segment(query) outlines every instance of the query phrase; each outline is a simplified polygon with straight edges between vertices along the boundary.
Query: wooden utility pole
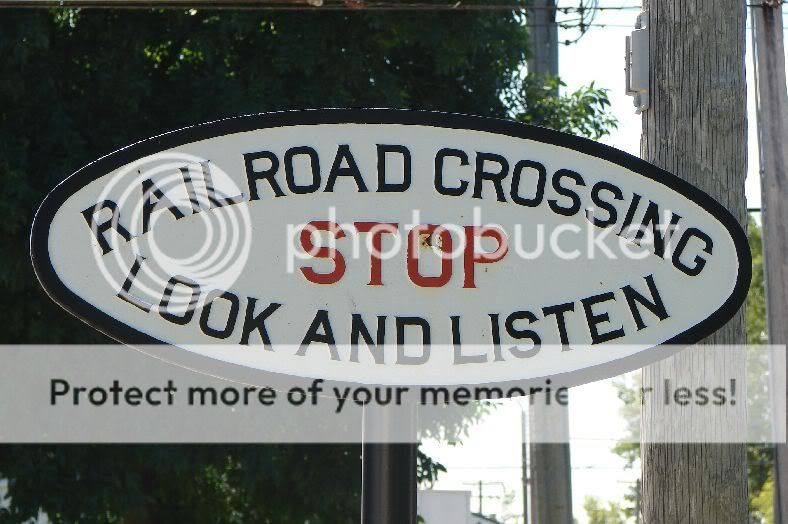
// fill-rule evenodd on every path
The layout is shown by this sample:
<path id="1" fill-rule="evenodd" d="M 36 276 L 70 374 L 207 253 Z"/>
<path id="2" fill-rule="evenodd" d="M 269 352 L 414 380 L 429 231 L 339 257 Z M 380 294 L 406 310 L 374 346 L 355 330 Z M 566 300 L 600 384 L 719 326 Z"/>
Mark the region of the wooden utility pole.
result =
<path id="1" fill-rule="evenodd" d="M 528 492 L 525 482 L 523 491 L 525 515 L 530 510 L 532 523 L 572 524 L 571 465 L 570 456 L 568 410 L 567 406 L 546 406 L 537 401 L 530 406 L 528 415 L 530 436 L 530 491 L 531 497 L 530 508 L 527 500 Z M 538 77 L 558 76 L 558 28 L 556 22 L 556 0 L 530 0 L 526 5 L 527 26 L 530 39 L 530 54 L 527 61 L 528 73 Z M 523 476 L 526 480 L 529 475 L 524 469 Z M 553 95 L 558 96 L 557 90 Z"/>
<path id="2" fill-rule="evenodd" d="M 559 404 L 543 405 L 538 401 L 530 406 L 529 418 L 530 426 L 530 486 L 531 498 L 530 505 L 532 523 L 573 524 L 571 484 L 571 471 L 570 452 L 568 440 L 569 434 L 568 407 Z"/>
<path id="3" fill-rule="evenodd" d="M 529 520 L 529 487 L 530 481 L 528 453 L 528 423 L 527 414 L 524 406 L 521 412 L 521 452 L 522 474 L 522 486 L 523 508 L 523 524 L 528 524 Z"/>
<path id="4" fill-rule="evenodd" d="M 673 173 L 702 189 L 725 206 L 743 224 L 747 223 L 744 190 L 746 162 L 745 2 L 740 0 L 644 0 L 649 38 L 650 80 L 650 108 L 644 112 L 642 122 L 641 157 Z M 659 401 L 644 404 L 642 423 L 644 441 L 641 446 L 643 523 L 685 522 L 692 523 L 744 523 L 748 521 L 746 458 L 745 444 L 735 443 L 654 443 L 649 437 L 659 431 L 663 437 L 681 442 L 693 423 L 666 418 Z M 700 377 L 741 372 L 745 367 L 744 351 L 713 349 L 700 345 L 643 369 L 643 387 L 661 391 L 663 378 L 669 376 L 677 383 L 681 381 L 691 384 Z M 736 344 L 746 341 L 743 309 L 726 325 L 703 343 Z M 745 420 L 717 416 L 706 428 L 721 435 L 733 426 L 740 429 Z"/>
<path id="5" fill-rule="evenodd" d="M 527 28 L 529 32 L 530 44 L 530 53 L 527 62 L 528 72 L 540 76 L 551 75 L 558 76 L 558 28 L 556 22 L 556 15 L 557 11 L 556 0 L 529 0 L 526 5 Z"/>
<path id="6" fill-rule="evenodd" d="M 764 266 L 769 342 L 773 344 L 788 344 L 788 258 L 788 204 L 788 108 L 788 94 L 786 90 L 786 77 L 781 0 L 759 0 L 752 3 L 752 21 L 756 62 L 759 141 L 761 172 Z M 774 523 L 788 523 L 788 447 L 784 443 L 776 445 L 775 474 Z M 772 365 L 784 365 L 784 359 L 775 359 Z M 784 389 L 774 394 L 787 394 Z"/>

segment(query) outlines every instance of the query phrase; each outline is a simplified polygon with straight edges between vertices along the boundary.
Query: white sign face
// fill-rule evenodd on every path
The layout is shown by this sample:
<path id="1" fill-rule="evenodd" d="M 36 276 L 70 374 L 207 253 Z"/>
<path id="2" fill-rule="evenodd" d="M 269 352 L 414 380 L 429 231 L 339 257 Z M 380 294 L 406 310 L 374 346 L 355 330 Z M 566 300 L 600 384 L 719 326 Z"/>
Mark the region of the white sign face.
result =
<path id="1" fill-rule="evenodd" d="M 395 110 L 317 110 L 247 116 L 191 127 L 139 142 L 91 163 L 57 186 L 44 202 L 33 225 L 31 248 L 36 273 L 49 294 L 66 309 L 114 338 L 132 345 L 167 343 L 206 357 L 271 373 L 355 383 L 418 385 L 499 383 L 562 375 L 577 383 L 634 368 L 661 357 L 654 345 L 692 343 L 716 330 L 740 308 L 749 285 L 751 259 L 745 235 L 733 216 L 706 194 L 670 174 L 625 153 L 594 142 L 545 129 L 478 117 Z"/>

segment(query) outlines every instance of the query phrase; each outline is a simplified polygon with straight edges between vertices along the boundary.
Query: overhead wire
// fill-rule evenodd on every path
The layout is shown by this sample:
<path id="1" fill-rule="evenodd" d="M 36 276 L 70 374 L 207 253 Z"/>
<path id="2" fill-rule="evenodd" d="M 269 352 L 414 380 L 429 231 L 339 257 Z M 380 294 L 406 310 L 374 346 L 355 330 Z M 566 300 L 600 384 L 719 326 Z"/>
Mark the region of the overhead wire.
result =
<path id="1" fill-rule="evenodd" d="M 466 3 L 461 0 L 447 3 L 407 2 L 352 0 L 0 0 L 0 8 L 82 8 L 121 9 L 183 9 L 228 10 L 293 11 L 317 13 L 321 11 L 431 11 L 454 12 L 483 11 L 514 11 L 526 14 L 528 10 L 550 9 L 564 15 L 578 15 L 570 20 L 557 20 L 555 25 L 564 30 L 579 30 L 577 37 L 564 39 L 561 45 L 570 45 L 576 43 L 592 28 L 631 28 L 631 24 L 595 22 L 597 14 L 602 11 L 616 11 L 641 10 L 643 6 L 630 4 L 612 5 L 599 5 L 599 0 L 578 0 L 579 6 L 529 6 L 522 2 L 508 3 Z M 745 6 L 752 8 L 764 8 L 763 4 L 749 3 Z M 544 27 L 552 24 L 525 24 L 534 27 Z M 788 3 L 782 3 L 783 9 Z"/>
<path id="2" fill-rule="evenodd" d="M 493 4 L 456 2 L 450 3 L 402 2 L 378 1 L 373 2 L 337 0 L 326 0 L 322 2 L 311 0 L 295 0 L 278 2 L 261 0 L 0 0 L 0 7 L 23 7 L 32 8 L 55 7 L 67 8 L 71 7 L 114 8 L 122 7 L 175 9 L 193 7 L 222 9 L 231 8 L 242 8 L 266 10 L 287 10 L 310 11 L 333 10 L 362 11 L 377 11 L 381 10 L 402 11 L 414 10 L 433 11 L 522 11 L 528 9 L 556 9 L 550 6 L 528 6 L 522 3 L 497 3 Z M 556 10 L 564 13 L 577 12 L 590 13 L 590 10 L 599 11 L 608 10 L 613 11 L 642 9 L 639 5 L 589 6 L 589 2 L 598 4 L 598 0 L 580 0 L 579 7 L 561 7 Z"/>
<path id="3" fill-rule="evenodd" d="M 344 10 L 349 11 L 374 11 L 378 10 L 395 11 L 421 10 L 426 11 L 520 11 L 544 9 L 553 9 L 564 14 L 581 13 L 585 21 L 584 25 L 589 26 L 599 11 L 643 10 L 641 5 L 598 6 L 599 0 L 580 0 L 580 5 L 559 7 L 547 6 L 528 6 L 522 3 L 500 3 L 492 4 L 455 2 L 450 3 L 400 2 L 383 1 L 367 2 L 360 0 L 326 0 L 322 2 L 311 0 L 269 1 L 263 0 L 0 0 L 0 8 L 116 8 L 161 9 L 199 8 L 206 9 L 243 9 L 297 11 Z M 744 4 L 751 8 L 765 8 L 763 4 Z M 783 4 L 784 9 L 788 4 Z"/>

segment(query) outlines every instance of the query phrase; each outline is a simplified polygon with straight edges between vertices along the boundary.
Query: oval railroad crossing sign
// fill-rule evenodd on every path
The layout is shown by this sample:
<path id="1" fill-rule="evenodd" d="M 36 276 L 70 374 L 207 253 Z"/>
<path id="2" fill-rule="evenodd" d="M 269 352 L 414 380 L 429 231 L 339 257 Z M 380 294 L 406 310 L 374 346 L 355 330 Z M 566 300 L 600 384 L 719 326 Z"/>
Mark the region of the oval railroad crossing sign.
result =
<path id="1" fill-rule="evenodd" d="M 35 218 L 31 240 L 33 264 L 44 289 L 66 309 L 113 338 L 132 345 L 167 343 L 212 359 L 276 374 L 369 384 L 491 384 L 561 375 L 576 383 L 619 373 L 664 356 L 653 346 L 695 342 L 722 326 L 742 306 L 750 280 L 750 253 L 744 232 L 733 216 L 709 196 L 675 176 L 630 155 L 598 143 L 538 127 L 479 117 L 414 111 L 337 109 L 287 112 L 246 116 L 194 126 L 147 139 L 105 156 L 69 176 L 48 195 Z"/>

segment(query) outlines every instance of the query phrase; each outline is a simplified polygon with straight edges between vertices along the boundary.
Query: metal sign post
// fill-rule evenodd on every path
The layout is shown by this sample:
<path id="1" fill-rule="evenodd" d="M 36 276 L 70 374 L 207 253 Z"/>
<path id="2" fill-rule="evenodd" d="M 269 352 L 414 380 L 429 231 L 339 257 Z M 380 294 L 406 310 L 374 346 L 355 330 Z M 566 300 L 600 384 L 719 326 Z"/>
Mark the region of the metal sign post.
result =
<path id="1" fill-rule="evenodd" d="M 390 409 L 364 409 L 362 456 L 362 524 L 416 524 L 417 512 L 417 452 L 418 444 L 411 442 L 384 443 L 379 441 L 387 436 L 391 437 L 394 433 L 395 419 L 398 433 L 404 430 L 416 437 L 416 407 L 411 405 L 409 416 L 403 417 L 395 417 Z M 402 424 L 409 426 L 403 429 Z"/>

